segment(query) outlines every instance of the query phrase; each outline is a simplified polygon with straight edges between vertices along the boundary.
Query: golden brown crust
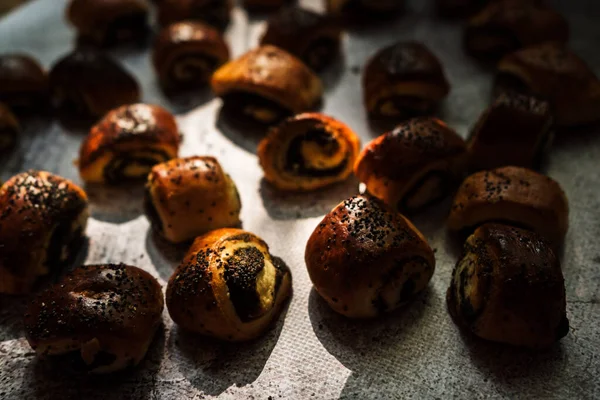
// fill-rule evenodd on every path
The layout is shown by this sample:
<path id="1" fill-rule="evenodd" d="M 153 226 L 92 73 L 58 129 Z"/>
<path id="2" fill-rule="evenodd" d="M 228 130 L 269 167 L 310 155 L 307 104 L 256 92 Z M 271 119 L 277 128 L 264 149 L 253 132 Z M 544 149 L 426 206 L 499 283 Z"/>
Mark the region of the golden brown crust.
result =
<path id="1" fill-rule="evenodd" d="M 235 184 L 214 157 L 195 157 L 176 159 L 154 166 L 148 177 L 146 188 L 146 213 L 150 218 L 154 228 L 168 240 L 175 243 L 191 240 L 214 229 L 239 226 L 240 222 L 241 201 Z"/>
<path id="2" fill-rule="evenodd" d="M 118 265 L 94 265 L 78 267 L 61 281 L 38 295 L 29 306 L 24 321 L 27 338 L 32 348 L 40 355 L 59 355 L 78 351 L 86 369 L 93 373 L 109 373 L 131 366 L 137 365 L 144 357 L 157 329 L 160 324 L 164 303 L 161 287 L 154 277 L 139 268 L 122 264 Z"/>
<path id="3" fill-rule="evenodd" d="M 0 102 L 0 154 L 5 151 L 13 148 L 16 143 L 21 130 L 20 125 L 16 117 L 7 106 Z"/>
<path id="4" fill-rule="evenodd" d="M 27 108 L 41 105 L 47 103 L 48 93 L 48 77 L 46 72 L 40 64 L 30 56 L 23 54 L 4 54 L 0 56 L 0 101 L 11 107 L 18 108 Z"/>
<path id="5" fill-rule="evenodd" d="M 140 97 L 140 91 L 137 81 L 117 62 L 105 54 L 89 48 L 76 50 L 60 59 L 52 68 L 49 75 L 50 86 L 54 104 L 56 107 L 72 114 L 80 114 L 81 116 L 97 118 L 102 116 L 110 110 L 123 104 L 129 104 L 138 102 Z"/>
<path id="6" fill-rule="evenodd" d="M 393 208 L 406 211 L 416 211 L 444 197 L 459 183 L 467 164 L 466 144 L 463 139 L 443 122 L 434 118 L 416 118 L 401 124 L 392 131 L 372 140 L 361 153 L 355 166 L 355 174 L 366 186 L 369 193 L 381 199 Z"/>
<path id="7" fill-rule="evenodd" d="M 147 25 L 148 3 L 143 0 L 71 0 L 66 10 L 67 18 L 77 30 L 80 38 L 101 45 L 111 45 L 123 40 L 138 38 L 146 33 Z"/>
<path id="8" fill-rule="evenodd" d="M 281 190 L 294 191 L 309 191 L 324 187 L 345 180 L 351 174 L 360 149 L 360 139 L 348 126 L 333 118 L 317 113 L 304 113 L 288 119 L 278 126 L 271 129 L 267 137 L 262 140 L 258 148 L 258 157 L 266 180 Z"/>
<path id="9" fill-rule="evenodd" d="M 502 93 L 494 102 L 481 116 L 474 127 L 468 142 L 470 165 L 471 169 L 476 170 L 491 169 L 509 165 L 533 168 L 539 165 L 545 152 L 549 149 L 553 136 L 553 118 L 549 103 L 531 96 L 514 93 Z"/>
<path id="10" fill-rule="evenodd" d="M 163 29 L 155 41 L 152 57 L 154 67 L 158 74 L 161 84 L 166 87 L 178 87 L 199 84 L 206 84 L 216 69 L 229 60 L 229 48 L 219 31 L 207 25 L 198 22 L 186 21 L 172 24 Z"/>
<path id="11" fill-rule="evenodd" d="M 566 306 L 564 281 L 559 262 L 552 249 L 544 239 L 530 231 L 498 224 L 484 224 L 466 241 L 463 256 L 454 269 L 452 281 L 447 293 L 448 310 L 459 326 L 484 339 L 519 346 L 538 348 L 548 347 L 568 333 L 569 325 L 566 315 Z"/>
<path id="12" fill-rule="evenodd" d="M 253 339 L 263 334 L 277 317 L 287 299 L 291 293 L 291 275 L 289 270 L 281 260 L 271 255 L 265 242 L 251 233 L 237 229 L 218 229 L 196 239 L 181 264 L 170 278 L 166 294 L 167 307 L 174 322 L 187 330 L 229 341 L 244 341 Z"/>
<path id="13" fill-rule="evenodd" d="M 373 117 L 396 118 L 407 118 L 430 113 L 442 99 L 446 97 L 450 90 L 450 86 L 446 78 L 442 65 L 435 55 L 424 45 L 418 42 L 398 42 L 379 51 L 368 61 L 363 77 L 364 101 L 369 115 Z"/>
<path id="14" fill-rule="evenodd" d="M 121 180 L 116 175 L 113 180 L 108 174 L 111 163 L 116 159 L 126 159 L 130 157 L 133 164 L 138 157 L 141 170 L 133 174 L 130 178 L 145 178 L 150 171 L 153 165 L 168 160 L 177 156 L 180 141 L 180 137 L 176 121 L 173 115 L 162 107 L 140 103 L 118 107 L 110 112 L 92 128 L 81 146 L 78 164 L 81 176 L 87 182 L 102 182 L 115 183 Z M 148 158 L 154 160 L 146 162 L 142 165 L 141 161 Z M 124 173 L 122 178 L 127 179 Z"/>
<path id="15" fill-rule="evenodd" d="M 484 223 L 497 221 L 512 224 L 534 230 L 557 246 L 561 245 L 568 229 L 568 218 L 569 210 L 568 201 L 559 184 L 551 178 L 525 168 L 515 167 L 504 167 L 489 171 L 484 171 L 472 175 L 465 180 L 457 192 L 448 221 L 448 228 L 456 231 L 475 227 Z"/>
<path id="16" fill-rule="evenodd" d="M 355 196 L 341 203 L 328 214 L 317 227 L 309 239 L 305 253 L 305 259 L 309 274 L 316 290 L 335 311 L 349 317 L 358 318 L 373 317 L 396 308 L 410 299 L 426 287 L 435 269 L 434 253 L 423 236 L 408 219 L 386 207 L 382 202 L 371 197 Z"/>
<path id="17" fill-rule="evenodd" d="M 166 26 L 176 22 L 188 20 L 194 20 L 202 22 L 221 30 L 225 28 L 229 22 L 232 8 L 232 0 L 161 0 L 158 6 L 158 21 L 161 26 Z"/>
<path id="18" fill-rule="evenodd" d="M 563 16 L 548 6 L 534 2 L 510 0 L 492 2 L 479 13 L 470 19 L 465 32 L 465 46 L 470 53 L 479 57 L 496 59 L 517 49 L 549 41 L 567 42 L 569 38 L 569 25 Z"/>
<path id="19" fill-rule="evenodd" d="M 15 176 L 8 180 L 0 189 L 0 241 L 2 249 L 0 253 L 0 293 L 20 294 L 30 292 L 40 277 L 47 275 L 55 268 L 62 267 L 78 250 L 87 222 L 88 214 L 86 194 L 82 189 L 70 181 L 47 172 L 32 170 Z"/>
<path id="20" fill-rule="evenodd" d="M 546 99 L 551 103 L 557 124 L 563 126 L 580 125 L 597 121 L 600 117 L 600 81 L 586 63 L 564 45 L 556 43 L 547 43 L 523 49 L 508 55 L 501 60 L 498 67 L 497 91 L 513 90 L 533 94 Z"/>
<path id="21" fill-rule="evenodd" d="M 294 113 L 299 113 L 313 109 L 321 101 L 322 87 L 320 79 L 301 61 L 285 51 L 273 46 L 267 45 L 250 51 L 235 60 L 229 62 L 216 71 L 212 79 L 212 88 L 217 95 L 222 97 L 233 92 L 245 92 L 257 95 L 272 101 Z"/>

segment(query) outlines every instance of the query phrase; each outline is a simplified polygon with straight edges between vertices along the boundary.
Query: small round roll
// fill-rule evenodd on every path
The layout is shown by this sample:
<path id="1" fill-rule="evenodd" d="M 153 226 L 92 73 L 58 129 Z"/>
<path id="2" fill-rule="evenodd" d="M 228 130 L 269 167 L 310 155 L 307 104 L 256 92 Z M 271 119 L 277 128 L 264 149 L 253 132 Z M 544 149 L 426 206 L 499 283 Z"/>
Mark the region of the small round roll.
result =
<path id="1" fill-rule="evenodd" d="M 149 31 L 148 17 L 149 7 L 145 0 L 71 0 L 67 9 L 67 19 L 77 30 L 79 42 L 103 46 L 113 46 L 124 42 L 139 41 L 144 39 Z"/>
<path id="2" fill-rule="evenodd" d="M 197 238 L 192 245 L 182 263 L 176 270 L 169 281 L 166 294 L 167 306 L 172 320 L 184 329 L 228 341 L 247 341 L 261 336 L 278 316 L 286 300 L 291 294 L 291 273 L 282 260 L 272 256 L 266 243 L 254 234 L 238 229 L 219 229 Z"/>
<path id="3" fill-rule="evenodd" d="M 460 182 L 467 165 L 467 154 L 465 141 L 442 121 L 432 118 L 419 118 L 405 122 L 393 130 L 371 141 L 361 153 L 355 166 L 355 174 L 366 186 L 368 192 L 381 199 L 394 209 L 406 212 L 416 212 L 442 199 L 454 190 Z"/>
<path id="4" fill-rule="evenodd" d="M 1 103 L 0 104 L 0 154 L 8 150 L 12 149 L 15 145 L 17 141 L 19 135 L 21 131 L 20 125 L 15 115 L 11 111 L 8 107 Z"/>
<path id="5" fill-rule="evenodd" d="M 229 49 L 219 31 L 207 25 L 197 22 L 185 21 L 170 25 L 162 30 L 155 42 L 152 57 L 154 67 L 158 75 L 159 80 L 164 88 L 177 89 L 195 87 L 207 84 L 216 69 L 229 60 Z"/>
<path id="6" fill-rule="evenodd" d="M 53 356 L 69 354 L 74 355 L 74 366 L 90 373 L 103 374 L 113 372 L 137 365 L 144 357 L 161 321 L 164 302 L 161 286 L 150 274 L 136 267 L 118 264 L 82 266 L 69 273 L 62 281 L 52 286 L 37 296 L 28 307 L 24 321 L 27 340 L 39 356 Z"/>
<path id="7" fill-rule="evenodd" d="M 549 103 L 531 96 L 514 93 L 503 93 L 495 99 L 493 103 L 481 116 L 472 131 L 468 143 L 470 169 L 479 170 L 491 169 L 509 165 L 533 168 L 538 167 L 551 145 L 554 135 L 554 120 Z"/>
<path id="8" fill-rule="evenodd" d="M 569 322 L 566 316 L 566 306 L 564 280 L 560 264 L 551 247 L 543 238 L 531 231 L 499 224 L 485 224 L 477 229 L 465 243 L 463 255 L 454 268 L 451 284 L 447 293 L 448 310 L 458 325 L 479 337 L 487 340 L 532 348 L 542 348 L 550 346 L 568 333 Z"/>
<path id="9" fill-rule="evenodd" d="M 80 174 L 83 180 L 89 183 L 101 183 L 116 184 L 146 178 L 152 167 L 157 164 L 177 157 L 179 146 L 181 140 L 176 121 L 173 115 L 163 108 L 155 105 L 139 104 L 120 106 L 110 112 L 92 128 L 80 147 L 78 165 Z"/>
<path id="10" fill-rule="evenodd" d="M 43 68 L 36 60 L 29 56 L 24 54 L 2 54 L 0 57 L 0 102 L 4 103 L 15 110 L 25 110 L 39 107 L 47 104 L 48 96 L 48 77 L 46 72 Z"/>
<path id="11" fill-rule="evenodd" d="M 290 115 L 312 110 L 320 103 L 323 89 L 320 79 L 301 61 L 287 52 L 274 46 L 266 45 L 250 51 L 235 60 L 229 62 L 215 72 L 211 82 L 213 90 L 217 95 L 224 98 L 225 106 L 230 108 L 234 114 L 242 115 L 265 124 L 277 123 Z"/>
<path id="12" fill-rule="evenodd" d="M 332 18 L 301 7 L 291 6 L 282 9 L 268 20 L 267 29 L 261 40 L 261 45 L 273 45 L 285 50 L 299 58 L 315 71 L 319 71 L 332 62 L 339 53 L 341 42 L 341 28 Z"/>
<path id="13" fill-rule="evenodd" d="M 326 8 L 328 13 L 335 15 L 356 17 L 373 16 L 380 17 L 392 12 L 396 12 L 404 8 L 405 0 L 326 0 Z"/>
<path id="14" fill-rule="evenodd" d="M 51 94 L 53 103 L 56 108 L 67 115 L 93 120 L 102 116 L 110 110 L 123 104 L 129 104 L 138 102 L 140 97 L 140 91 L 137 81 L 117 62 L 105 54 L 91 49 L 78 49 L 60 59 L 52 68 L 49 75 Z"/>
<path id="15" fill-rule="evenodd" d="M 161 26 L 167 26 L 176 22 L 191 20 L 202 22 L 221 30 L 222 30 L 229 24 L 232 7 L 232 0 L 161 0 L 158 4 L 158 21 Z"/>
<path id="16" fill-rule="evenodd" d="M 40 278 L 56 272 L 73 259 L 82 245 L 89 214 L 87 196 L 82 189 L 70 181 L 48 172 L 32 170 L 12 177 L 0 187 L 0 293 L 23 294 L 31 292 Z"/>
<path id="17" fill-rule="evenodd" d="M 191 240 L 200 235 L 219 228 L 234 227 L 240 225 L 241 200 L 235 184 L 229 175 L 225 173 L 218 161 L 213 157 L 202 157 L 196 156 L 171 160 L 154 166 L 148 177 L 148 181 L 146 185 L 145 206 L 146 214 L 150 220 L 154 229 L 170 242 L 177 243 Z"/>
<path id="18" fill-rule="evenodd" d="M 550 101 L 557 125 L 562 126 L 574 126 L 592 123 L 600 120 L 600 81 L 591 68 L 583 60 L 561 43 L 546 43 L 539 45 L 525 48 L 504 57 L 499 63 L 496 81 L 496 92 L 514 92 L 534 95 Z"/>
<path id="19" fill-rule="evenodd" d="M 553 9 L 539 2 L 515 0 L 493 1 L 479 13 L 471 18 L 465 30 L 464 41 L 465 47 L 468 52 L 477 58 L 496 60 L 505 55 L 521 48 L 549 41 L 554 41 L 564 43 L 569 40 L 569 30 L 568 23 L 562 15 Z"/>
<path id="20" fill-rule="evenodd" d="M 405 119 L 413 117 L 430 114 L 435 108 L 449 93 L 450 87 L 441 64 L 437 57 L 422 43 L 414 42 L 398 42 L 379 51 L 368 61 L 363 77 L 364 100 L 369 116 L 373 118 Z"/>
<path id="21" fill-rule="evenodd" d="M 455 231 L 470 229 L 487 222 L 501 222 L 527 228 L 535 231 L 557 246 L 561 245 L 568 229 L 568 220 L 569 210 L 568 201 L 560 185 L 552 179 L 546 176 L 525 168 L 508 166 L 489 171 L 479 172 L 468 177 L 460 187 L 456 195 L 448 221 L 448 228 Z"/>
<path id="22" fill-rule="evenodd" d="M 258 148 L 258 156 L 265 175 L 266 180 L 280 190 L 295 191 L 309 191 L 321 188 L 346 179 L 351 174 L 360 149 L 360 139 L 348 126 L 333 118 L 317 113 L 305 113 L 288 119 L 276 127 L 271 129 L 267 137 L 262 140 Z"/>
<path id="23" fill-rule="evenodd" d="M 305 253 L 305 259 L 309 274 L 315 289 L 327 302 L 334 311 L 352 318 L 370 318 L 395 309 L 411 299 L 425 288 L 433 275 L 435 267 L 434 253 L 423 236 L 410 221 L 375 198 L 363 196 L 355 196 L 341 203 L 328 214 L 317 227 L 309 239 Z"/>

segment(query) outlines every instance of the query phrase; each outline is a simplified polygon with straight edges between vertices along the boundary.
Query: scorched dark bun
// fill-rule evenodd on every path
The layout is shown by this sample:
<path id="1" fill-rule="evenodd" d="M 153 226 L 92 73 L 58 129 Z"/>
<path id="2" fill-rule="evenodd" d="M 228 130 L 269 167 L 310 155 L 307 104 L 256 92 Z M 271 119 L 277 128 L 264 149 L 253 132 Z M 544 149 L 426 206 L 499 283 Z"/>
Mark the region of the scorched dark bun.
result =
<path id="1" fill-rule="evenodd" d="M 356 196 L 341 203 L 328 214 L 317 227 L 308 241 L 305 253 L 305 259 L 309 274 L 316 290 L 336 312 L 352 318 L 373 317 L 394 309 L 406 302 L 426 287 L 433 274 L 435 267 L 434 253 L 421 233 L 402 215 L 388 208 L 380 201 L 370 197 Z"/>
<path id="2" fill-rule="evenodd" d="M 163 294 L 159 283 L 148 273 L 136 267 L 112 264 L 83 266 L 76 269 L 59 282 L 37 296 L 30 305 L 25 316 L 25 326 L 27 339 L 32 348 L 41 356 L 53 356 L 78 352 L 80 368 L 92 373 L 108 373 L 137 365 L 143 359 L 161 321 L 161 317 L 164 306 Z"/>

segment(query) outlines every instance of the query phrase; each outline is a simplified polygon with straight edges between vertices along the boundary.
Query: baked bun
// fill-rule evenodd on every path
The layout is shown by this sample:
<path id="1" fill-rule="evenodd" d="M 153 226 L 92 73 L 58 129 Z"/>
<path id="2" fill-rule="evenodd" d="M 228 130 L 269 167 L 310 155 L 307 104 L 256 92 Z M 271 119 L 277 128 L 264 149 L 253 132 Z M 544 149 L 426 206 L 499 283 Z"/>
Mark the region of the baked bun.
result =
<path id="1" fill-rule="evenodd" d="M 115 184 L 130 180 L 142 179 L 146 177 L 154 165 L 177 157 L 179 146 L 181 140 L 176 121 L 173 115 L 161 107 L 153 105 L 140 104 L 122 106 L 111 111 L 93 127 L 81 145 L 78 163 L 79 171 L 83 180 L 89 183 L 104 183 Z"/>
<path id="2" fill-rule="evenodd" d="M 450 87 L 441 64 L 435 55 L 423 44 L 416 42 L 398 42 L 379 51 L 368 62 L 363 77 L 364 100 L 369 116 L 376 118 L 382 118 L 405 119 L 422 115 L 430 114 L 436 107 L 449 93 Z"/>
<path id="3" fill-rule="evenodd" d="M 476 170 L 491 169 L 509 165 L 533 168 L 538 167 L 551 145 L 554 134 L 553 118 L 549 103 L 531 96 L 514 93 L 502 93 L 481 116 L 475 126 L 468 141 L 470 164 L 471 169 Z"/>
<path id="4" fill-rule="evenodd" d="M 233 227 L 240 225 L 241 200 L 235 184 L 229 175 L 225 173 L 218 161 L 213 157 L 194 157 L 175 159 L 161 164 L 155 165 L 148 177 L 146 188 L 145 204 L 146 214 L 150 220 L 154 229 L 170 242 L 178 243 L 194 239 L 198 236 L 218 228 Z"/>
<path id="5" fill-rule="evenodd" d="M 562 244 L 568 228 L 568 218 L 569 210 L 568 201 L 560 185 L 551 178 L 525 168 L 508 166 L 490 171 L 484 171 L 471 175 L 463 182 L 456 195 L 448 221 L 449 229 L 456 231 L 472 228 L 487 222 L 500 222 L 515 225 L 536 231 L 557 246 Z"/>
<path id="6" fill-rule="evenodd" d="M 212 88 L 217 95 L 224 98 L 225 104 L 235 113 L 244 115 L 265 124 L 275 123 L 291 115 L 311 110 L 317 106 L 321 99 L 322 91 L 322 85 L 320 79 L 303 63 L 298 59 L 285 51 L 273 46 L 267 45 L 250 51 L 235 60 L 229 62 L 216 71 L 212 79 Z"/>
<path id="7" fill-rule="evenodd" d="M 195 87 L 207 84 L 215 70 L 229 60 L 229 49 L 219 31 L 207 25 L 197 22 L 185 21 L 170 25 L 163 29 L 155 41 L 152 57 L 154 68 L 163 87 L 177 89 Z"/>
<path id="8" fill-rule="evenodd" d="M 587 124 L 600 120 L 600 81 L 588 65 L 564 45 L 556 43 L 547 43 L 523 49 L 508 55 L 501 60 L 498 66 L 498 73 L 496 83 L 496 92 L 515 91 L 521 93 L 532 94 L 548 100 L 552 106 L 556 123 L 561 126 L 570 126 Z"/>
<path id="9" fill-rule="evenodd" d="M 403 123 L 393 130 L 371 141 L 361 153 L 355 166 L 355 174 L 366 186 L 368 192 L 384 201 L 393 209 L 408 212 L 418 211 L 444 198 L 459 184 L 467 165 L 467 156 L 466 145 L 462 138 L 442 121 L 431 118 L 417 118 Z"/>
<path id="10" fill-rule="evenodd" d="M 36 108 L 47 104 L 48 96 L 48 77 L 45 71 L 39 63 L 28 55 L 20 54 L 2 54 L 0 57 L 0 101 L 15 110 Z"/>
<path id="11" fill-rule="evenodd" d="M 347 179 L 351 174 L 360 149 L 360 139 L 348 126 L 333 118 L 317 113 L 305 113 L 287 119 L 278 126 L 271 129 L 267 137 L 262 140 L 258 148 L 258 156 L 266 180 L 280 190 L 297 191 L 309 191 L 321 188 Z"/>
<path id="12" fill-rule="evenodd" d="M 21 130 L 20 125 L 17 119 L 13 113 L 4 104 L 0 103 L 0 155 L 4 152 L 13 148 L 16 143 Z"/>
<path id="13" fill-rule="evenodd" d="M 471 18 L 466 28 L 464 40 L 465 46 L 469 53 L 480 58 L 496 60 L 505 55 L 521 48 L 549 41 L 567 42 L 569 38 L 569 30 L 568 23 L 562 15 L 548 6 L 530 1 L 513 0 L 493 1 L 479 13 Z"/>
<path id="14" fill-rule="evenodd" d="M 149 31 L 148 16 L 149 7 L 145 0 L 71 0 L 67 9 L 67 18 L 76 29 L 78 34 L 78 39 L 80 43 L 92 44 L 102 46 L 110 46 L 119 44 L 123 42 L 140 41 L 144 39 Z"/>
<path id="15" fill-rule="evenodd" d="M 220 30 L 224 29 L 228 24 L 230 20 L 230 15 L 232 8 L 232 0 L 161 0 L 158 4 L 158 21 L 161 26 L 166 26 L 180 21 L 191 20 L 199 21 L 212 26 Z"/>
<path id="16" fill-rule="evenodd" d="M 342 202 L 325 217 L 310 237 L 305 252 L 305 259 L 309 274 L 316 290 L 327 302 L 333 310 L 348 317 L 357 318 L 374 317 L 399 307 L 425 288 L 433 275 L 435 267 L 434 253 L 423 236 L 410 221 L 375 198 L 358 195 Z"/>
<path id="17" fill-rule="evenodd" d="M 286 3 L 291 2 L 288 0 L 242 0 L 242 3 L 245 8 L 251 11 L 267 11 L 278 8 L 282 6 Z"/>
<path id="18" fill-rule="evenodd" d="M 326 8 L 327 12 L 336 15 L 360 17 L 369 16 L 375 16 L 380 17 L 391 12 L 395 12 L 400 10 L 404 7 L 405 1 L 403 0 L 326 0 Z"/>
<path id="19" fill-rule="evenodd" d="M 0 293 L 22 294 L 31 292 L 40 278 L 58 270 L 73 259 L 82 245 L 88 218 L 88 200 L 84 191 L 72 182 L 48 172 L 31 170 L 14 176 L 0 187 Z"/>
<path id="20" fill-rule="evenodd" d="M 314 70 L 319 71 L 332 62 L 340 52 L 341 28 L 332 18 L 301 7 L 290 6 L 282 9 L 268 20 L 267 29 L 261 40 L 261 45 L 273 45 L 285 50 L 299 58 Z"/>
<path id="21" fill-rule="evenodd" d="M 60 59 L 51 69 L 49 76 L 52 99 L 55 107 L 67 115 L 93 120 L 97 119 L 110 110 L 120 105 L 138 102 L 140 97 L 140 91 L 137 81 L 117 62 L 106 54 L 87 48 L 76 50 Z"/>
<path id="22" fill-rule="evenodd" d="M 479 11 L 486 5 L 494 0 L 436 0 L 435 3 L 436 9 L 438 14 L 444 17 L 451 18 L 462 18 L 470 16 Z"/>
<path id="23" fill-rule="evenodd" d="M 567 334 L 569 329 L 569 323 L 567 318 L 564 281 L 559 262 L 552 249 L 545 240 L 533 232 L 526 230 L 499 224 L 485 224 L 477 229 L 468 239 L 464 247 L 464 253 L 453 271 L 451 284 L 447 293 L 448 310 L 459 326 L 486 340 L 533 348 L 548 347 Z"/>
<path id="24" fill-rule="evenodd" d="M 263 334 L 278 316 L 285 302 L 291 293 L 291 274 L 281 259 L 272 256 L 266 243 L 254 234 L 238 229 L 219 229 L 197 238 L 180 265 L 169 280 L 166 295 L 167 306 L 171 317 L 175 323 L 187 330 L 229 341 L 244 341 L 253 339 Z"/>
<path id="25" fill-rule="evenodd" d="M 29 306 L 24 321 L 27 339 L 32 348 L 41 356 L 54 356 L 74 353 L 75 366 L 91 373 L 109 373 L 137 365 L 143 359 L 160 323 L 164 304 L 161 286 L 150 274 L 136 267 L 121 264 L 117 265 L 99 265 L 81 266 L 65 276 L 63 280 L 36 296 Z"/>

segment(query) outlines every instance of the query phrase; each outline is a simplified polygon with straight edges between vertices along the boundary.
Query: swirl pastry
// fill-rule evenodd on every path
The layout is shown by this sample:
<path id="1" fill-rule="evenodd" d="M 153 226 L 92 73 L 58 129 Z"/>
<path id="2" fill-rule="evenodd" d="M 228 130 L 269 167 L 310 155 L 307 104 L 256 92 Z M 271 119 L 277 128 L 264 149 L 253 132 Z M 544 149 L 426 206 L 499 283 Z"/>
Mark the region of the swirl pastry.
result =
<path id="1" fill-rule="evenodd" d="M 266 243 L 254 234 L 237 229 L 219 229 L 197 238 L 180 265 L 169 280 L 166 295 L 167 306 L 171 317 L 175 323 L 187 330 L 229 341 L 244 341 L 253 339 L 263 334 L 277 317 L 285 302 L 291 293 L 291 274 L 281 259 L 272 256 Z"/>
<path id="2" fill-rule="evenodd" d="M 589 66 L 580 58 L 562 44 L 554 43 L 547 43 L 523 49 L 504 57 L 499 63 L 496 84 L 496 92 L 512 91 L 536 95 L 549 101 L 553 109 L 556 123 L 561 126 L 582 125 L 600 120 L 600 81 Z"/>
<path id="3" fill-rule="evenodd" d="M 273 45 L 285 50 L 301 59 L 314 70 L 320 70 L 333 61 L 340 51 L 341 30 L 338 24 L 330 18 L 307 9 L 292 6 L 284 8 L 270 18 L 268 22 L 267 29 L 261 40 L 261 45 Z"/>
<path id="4" fill-rule="evenodd" d="M 364 99 L 368 114 L 375 118 L 384 118 L 405 119 L 431 113 L 441 100 L 445 98 L 450 90 L 450 86 L 445 76 L 442 66 L 437 58 L 425 45 L 415 42 L 400 42 L 381 50 L 372 57 L 366 67 L 363 78 Z"/>
<path id="5" fill-rule="evenodd" d="M 305 113 L 288 119 L 276 127 L 271 129 L 267 137 L 262 140 L 258 148 L 258 156 L 265 175 L 265 179 L 280 190 L 299 191 L 311 191 L 344 180 L 352 173 L 353 166 L 360 150 L 360 139 L 349 127 L 339 121 L 325 115 L 316 113 Z"/>
<path id="6" fill-rule="evenodd" d="M 477 229 L 469 238 L 465 244 L 462 258 L 457 263 L 452 275 L 452 281 L 447 293 L 448 310 L 459 326 L 486 340 L 533 348 L 548 347 L 567 334 L 569 329 L 569 323 L 567 318 L 564 281 L 559 261 L 546 241 L 533 232 L 500 224 L 485 224 Z"/>
<path id="7" fill-rule="evenodd" d="M 100 52 L 90 49 L 78 49 L 62 58 L 52 67 L 49 76 L 52 99 L 55 107 L 68 115 L 80 117 L 84 119 L 95 119 L 100 117 L 110 110 L 120 105 L 134 103 L 140 100 L 140 90 L 136 80 L 123 67 L 110 57 Z"/>
<path id="8" fill-rule="evenodd" d="M 311 110 L 317 106 L 321 99 L 322 91 L 322 85 L 320 79 L 303 63 L 298 59 L 285 51 L 273 46 L 267 45 L 250 51 L 239 58 L 229 62 L 216 71 L 212 79 L 212 88 L 217 95 L 224 98 L 225 105 L 234 112 L 251 118 L 262 123 L 269 124 L 275 123 L 291 115 Z"/>
<path id="9" fill-rule="evenodd" d="M 404 7 L 405 0 L 326 0 L 326 8 L 329 13 L 336 15 L 342 15 L 361 16 L 374 14 L 378 16 L 382 16 L 391 12 L 396 12 L 400 10 Z"/>
<path id="10" fill-rule="evenodd" d="M 219 228 L 234 227 L 240 224 L 241 199 L 235 184 L 229 175 L 225 173 L 218 161 L 212 157 L 195 157 L 176 159 L 154 166 L 148 177 L 146 188 L 145 205 L 146 213 L 154 228 L 158 232 L 168 240 L 175 243 L 191 240 L 200 235 Z"/>
<path id="11" fill-rule="evenodd" d="M 216 69 L 229 60 L 229 48 L 218 31 L 207 25 L 200 23 L 187 21 L 172 24 L 162 30 L 155 43 L 152 57 L 154 66 L 163 87 L 170 88 L 187 88 L 207 84 Z"/>
<path id="12" fill-rule="evenodd" d="M 154 165 L 177 157 L 180 141 L 179 131 L 174 116 L 164 109 L 158 106 L 142 104 L 134 104 L 120 107 L 110 112 L 92 128 L 80 147 L 80 155 L 78 163 L 80 174 L 83 180 L 89 183 L 103 183 L 116 184 L 125 181 L 145 178 Z"/>
<path id="13" fill-rule="evenodd" d="M 56 271 L 75 256 L 82 244 L 88 217 L 88 203 L 86 193 L 75 184 L 63 178 L 47 172 L 34 170 L 14 176 L 0 187 L 0 260 L 0 293 L 19 294 L 31 292 L 40 278 Z"/>
<path id="14" fill-rule="evenodd" d="M 123 42 L 140 41 L 144 39 L 149 31 L 148 16 L 148 3 L 144 0 L 71 0 L 67 10 L 67 18 L 73 26 L 77 29 L 79 42 L 103 46 L 110 46 L 117 45 Z"/>
<path id="15" fill-rule="evenodd" d="M 440 120 L 431 118 L 419 118 L 405 122 L 393 130 L 371 141 L 360 155 L 355 166 L 355 175 L 366 184 L 367 191 L 395 209 L 408 212 L 414 212 L 422 209 L 448 195 L 459 183 L 467 164 L 466 144 L 457 134 Z"/>
<path id="16" fill-rule="evenodd" d="M 4 104 L 0 103 L 0 154 L 7 150 L 10 150 L 16 144 L 17 138 L 21 130 L 19 122 L 15 116 Z"/>
<path id="17" fill-rule="evenodd" d="M 423 236 L 408 219 L 390 209 L 377 199 L 363 196 L 355 196 L 341 203 L 328 214 L 317 227 L 309 239 L 305 253 L 305 259 L 309 274 L 316 290 L 327 302 L 333 310 L 348 317 L 357 318 L 374 317 L 397 308 L 412 298 L 426 287 L 434 272 L 435 266 L 434 253 Z"/>
<path id="18" fill-rule="evenodd" d="M 101 374 L 113 372 L 137 365 L 144 357 L 161 322 L 164 301 L 160 285 L 150 274 L 136 267 L 118 264 L 82 266 L 69 273 L 63 280 L 36 296 L 29 306 L 24 320 L 27 339 L 32 348 L 41 356 L 72 355 L 76 367 L 88 372 Z"/>
<path id="19" fill-rule="evenodd" d="M 45 71 L 39 63 L 28 55 L 20 54 L 2 54 L 0 57 L 0 102 L 4 103 L 15 110 L 35 108 L 47 103 L 48 97 L 48 77 Z"/>
<path id="20" fill-rule="evenodd" d="M 554 135 L 553 122 L 553 117 L 548 103 L 531 96 L 514 93 L 502 93 L 482 115 L 471 133 L 468 145 L 471 168 L 476 170 L 491 169 L 508 165 L 528 167 L 535 167 L 539 165 L 544 155 L 550 147 Z"/>
<path id="21" fill-rule="evenodd" d="M 493 2 L 472 18 L 467 25 L 464 39 L 466 48 L 469 53 L 477 57 L 489 59 L 498 59 L 504 55 L 521 48 L 549 41 L 567 42 L 569 37 L 569 25 L 562 15 L 547 6 L 526 1 L 506 0 Z"/>
<path id="22" fill-rule="evenodd" d="M 176 22 L 188 20 L 193 20 L 205 23 L 214 27 L 220 30 L 224 29 L 230 21 L 230 15 L 233 3 L 229 0 L 161 0 L 158 5 L 158 20 L 161 26 L 167 26 Z"/>
<path id="23" fill-rule="evenodd" d="M 568 229 L 568 218 L 569 210 L 568 201 L 559 184 L 551 178 L 525 168 L 515 167 L 504 167 L 489 171 L 483 171 L 472 175 L 465 180 L 457 192 L 448 221 L 448 227 L 452 230 L 458 231 L 469 228 L 473 228 L 487 222 L 501 222 L 526 228 L 535 231 L 557 245 L 562 243 Z"/>

